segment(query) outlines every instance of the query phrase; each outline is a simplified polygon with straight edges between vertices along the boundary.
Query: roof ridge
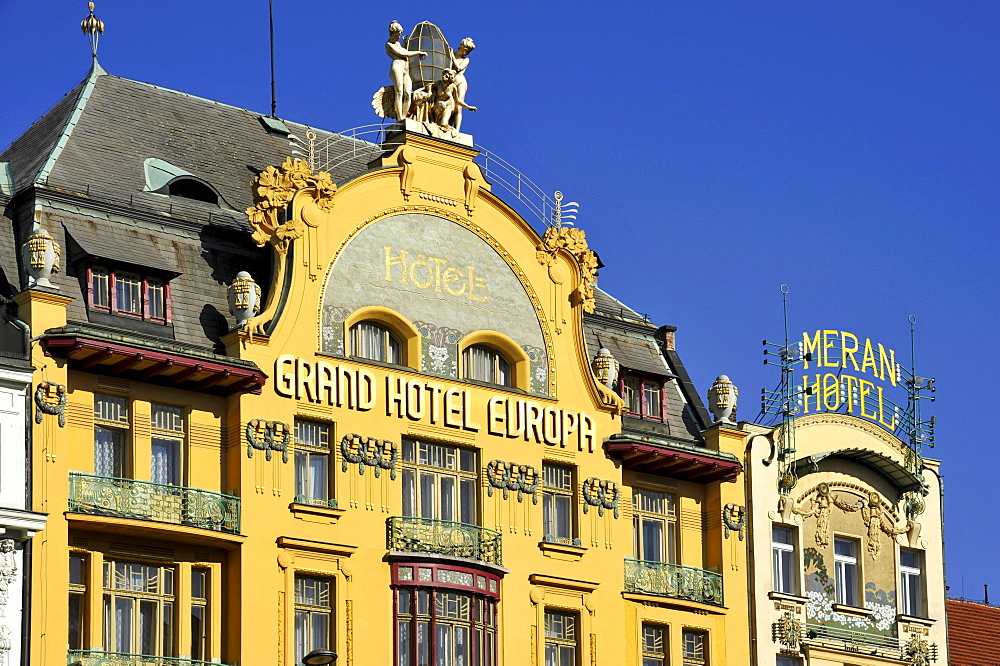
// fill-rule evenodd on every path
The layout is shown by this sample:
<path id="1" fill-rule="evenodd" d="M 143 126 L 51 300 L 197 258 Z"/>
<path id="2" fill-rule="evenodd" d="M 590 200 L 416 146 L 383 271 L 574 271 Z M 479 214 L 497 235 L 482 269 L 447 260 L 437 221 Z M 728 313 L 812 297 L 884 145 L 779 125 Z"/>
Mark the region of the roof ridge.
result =
<path id="1" fill-rule="evenodd" d="M 107 74 L 95 58 L 91 69 L 86 78 L 81 82 L 83 86 L 68 118 L 60 133 L 59 138 L 51 150 L 43 165 L 31 180 L 32 183 L 37 184 L 45 182 L 55 163 L 68 142 L 73 130 L 78 122 L 94 88 L 98 77 Z"/>

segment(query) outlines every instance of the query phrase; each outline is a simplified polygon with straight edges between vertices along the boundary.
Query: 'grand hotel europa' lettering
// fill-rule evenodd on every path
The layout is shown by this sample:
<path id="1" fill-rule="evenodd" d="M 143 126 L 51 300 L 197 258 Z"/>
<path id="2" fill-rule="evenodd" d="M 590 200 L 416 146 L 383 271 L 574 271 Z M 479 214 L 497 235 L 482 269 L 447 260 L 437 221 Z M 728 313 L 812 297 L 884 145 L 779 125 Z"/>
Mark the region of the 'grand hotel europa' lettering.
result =
<path id="1" fill-rule="evenodd" d="M 396 254 L 391 246 L 384 246 L 385 258 L 385 281 L 396 282 L 406 285 L 411 284 L 421 289 L 427 289 L 439 293 L 445 293 L 458 297 L 465 297 L 472 301 L 483 302 L 487 300 L 488 290 L 486 278 L 476 275 L 476 268 L 472 266 L 456 267 L 449 260 L 422 254 L 412 253 L 406 250 L 399 250 Z"/>
<path id="2" fill-rule="evenodd" d="M 340 365 L 320 360 L 308 361 L 285 353 L 275 360 L 275 391 L 281 396 L 359 411 L 370 411 L 382 403 L 388 416 L 475 432 L 483 431 L 483 425 L 474 419 L 473 393 L 467 388 L 451 387 L 435 382 L 387 374 L 382 382 L 365 367 Z M 564 448 L 574 443 L 580 451 L 594 452 L 596 443 L 595 423 L 590 415 L 545 405 L 537 401 L 510 395 L 499 394 L 491 396 L 486 405 L 485 429 L 488 434 Z"/>

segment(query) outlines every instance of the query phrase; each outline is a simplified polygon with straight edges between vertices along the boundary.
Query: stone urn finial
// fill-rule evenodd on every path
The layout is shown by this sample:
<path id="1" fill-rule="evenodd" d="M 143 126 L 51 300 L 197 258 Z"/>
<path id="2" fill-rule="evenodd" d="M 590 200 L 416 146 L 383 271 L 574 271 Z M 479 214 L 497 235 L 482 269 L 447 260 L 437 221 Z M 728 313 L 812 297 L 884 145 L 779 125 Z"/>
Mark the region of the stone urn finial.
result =
<path id="1" fill-rule="evenodd" d="M 734 424 L 737 406 L 738 392 L 737 388 L 726 375 L 720 375 L 709 389 L 707 396 L 710 410 L 716 422 Z"/>
<path id="2" fill-rule="evenodd" d="M 31 234 L 26 242 L 22 247 L 24 269 L 27 275 L 27 284 L 28 288 L 35 287 L 57 288 L 49 280 L 52 274 L 59 271 L 60 265 L 61 248 L 47 231 L 42 227 L 37 217 L 31 228 Z"/>
<path id="3" fill-rule="evenodd" d="M 241 328 L 256 314 L 260 312 L 261 300 L 261 289 L 248 272 L 242 271 L 237 274 L 228 290 L 228 300 L 230 312 L 236 318 L 236 327 Z"/>
<path id="4" fill-rule="evenodd" d="M 592 361 L 592 368 L 595 375 L 599 381 L 610 389 L 614 389 L 618 376 L 620 365 L 607 348 L 602 347 Z"/>

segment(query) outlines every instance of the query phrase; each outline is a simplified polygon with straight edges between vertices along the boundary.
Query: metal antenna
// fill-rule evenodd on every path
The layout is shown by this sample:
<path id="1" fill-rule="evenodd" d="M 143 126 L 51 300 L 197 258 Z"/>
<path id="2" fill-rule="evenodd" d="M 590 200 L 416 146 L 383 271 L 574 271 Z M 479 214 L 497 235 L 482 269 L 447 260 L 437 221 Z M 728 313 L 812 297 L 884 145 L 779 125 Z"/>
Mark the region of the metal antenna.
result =
<path id="1" fill-rule="evenodd" d="M 81 23 L 81 27 L 82 33 L 88 36 L 91 46 L 92 52 L 92 56 L 96 61 L 99 38 L 104 32 L 104 22 L 97 18 L 94 14 L 94 2 L 88 2 L 89 14 Z"/>
<path id="2" fill-rule="evenodd" d="M 269 21 L 270 43 L 270 69 L 271 91 L 271 117 L 276 119 L 276 103 L 275 80 L 274 51 L 274 33 L 273 10 L 273 0 L 269 0 Z"/>

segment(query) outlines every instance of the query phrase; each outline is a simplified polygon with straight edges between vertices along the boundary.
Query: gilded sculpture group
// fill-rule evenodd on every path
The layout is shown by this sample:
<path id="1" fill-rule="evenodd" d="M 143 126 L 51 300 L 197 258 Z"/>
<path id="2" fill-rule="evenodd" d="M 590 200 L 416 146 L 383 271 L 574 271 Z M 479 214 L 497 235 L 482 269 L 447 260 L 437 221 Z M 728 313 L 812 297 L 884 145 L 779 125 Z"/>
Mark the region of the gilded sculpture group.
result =
<path id="1" fill-rule="evenodd" d="M 389 38 L 385 46 L 386 52 L 392 60 L 389 75 L 393 85 L 381 88 L 373 97 L 373 107 L 378 115 L 398 120 L 409 119 L 422 123 L 435 125 L 440 131 L 457 133 L 461 131 L 463 108 L 476 112 L 477 108 L 466 103 L 467 82 L 465 72 L 469 64 L 469 55 L 475 47 L 473 40 L 468 37 L 462 40 L 457 51 L 448 50 L 450 66 L 441 72 L 441 78 L 414 91 L 410 70 L 410 59 L 415 57 L 423 59 L 428 54 L 423 51 L 411 51 L 406 48 L 406 41 L 402 36 L 403 28 L 396 20 L 389 25 Z"/>

